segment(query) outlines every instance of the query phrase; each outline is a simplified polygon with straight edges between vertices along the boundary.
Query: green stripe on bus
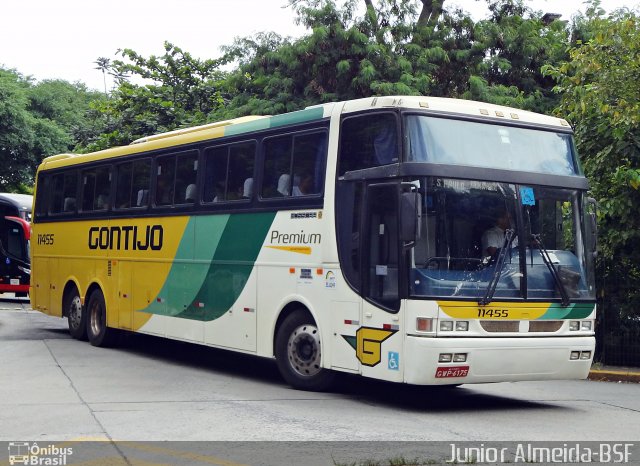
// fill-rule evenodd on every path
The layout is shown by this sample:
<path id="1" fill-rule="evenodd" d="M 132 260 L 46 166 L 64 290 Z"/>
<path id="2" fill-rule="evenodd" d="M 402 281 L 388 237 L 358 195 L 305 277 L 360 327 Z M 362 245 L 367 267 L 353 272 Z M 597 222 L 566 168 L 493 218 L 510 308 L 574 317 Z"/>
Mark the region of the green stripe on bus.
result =
<path id="1" fill-rule="evenodd" d="M 185 304 L 193 302 L 200 288 L 200 284 L 206 279 L 210 262 L 217 248 L 230 216 L 226 215 L 218 215 L 214 216 L 205 216 L 191 217 L 188 222 L 175 255 L 174 263 L 158 295 L 142 312 L 163 315 L 176 316 L 185 310 Z"/>
<path id="2" fill-rule="evenodd" d="M 261 130 L 268 129 L 270 126 L 269 122 L 271 118 L 264 118 L 252 121 L 238 124 L 231 125 L 224 128 L 224 136 L 231 136 L 240 134 L 253 132 Z"/>
<path id="3" fill-rule="evenodd" d="M 322 119 L 324 114 L 324 110 L 322 107 L 318 107 L 275 116 L 270 118 L 270 127 L 274 128 L 275 127 L 293 124 Z"/>
<path id="4" fill-rule="evenodd" d="M 556 319 L 582 319 L 588 317 L 593 311 L 595 307 L 595 303 L 573 303 L 566 307 L 562 307 L 559 303 L 553 303 L 541 318 L 545 320 Z"/>
<path id="5" fill-rule="evenodd" d="M 196 320 L 209 321 L 215 320 L 229 311 L 244 289 L 275 216 L 274 212 L 267 213 L 243 214 L 232 215 L 226 225 L 219 243 L 213 255 L 211 264 L 196 296 L 186 308 L 177 317 Z"/>
<path id="6" fill-rule="evenodd" d="M 318 108 L 307 109 L 286 114 L 260 119 L 254 121 L 228 126 L 224 128 L 224 136 L 230 136 L 253 132 L 270 128 L 272 128 L 322 119 L 324 115 L 324 109 L 320 107 Z"/>

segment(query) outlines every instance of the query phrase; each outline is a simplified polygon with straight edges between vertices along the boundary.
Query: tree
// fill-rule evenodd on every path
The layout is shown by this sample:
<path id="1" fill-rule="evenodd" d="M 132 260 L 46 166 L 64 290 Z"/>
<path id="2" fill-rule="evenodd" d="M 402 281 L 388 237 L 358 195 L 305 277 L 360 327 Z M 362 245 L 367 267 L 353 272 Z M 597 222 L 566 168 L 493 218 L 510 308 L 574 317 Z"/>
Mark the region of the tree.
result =
<path id="1" fill-rule="evenodd" d="M 68 150 L 71 143 L 71 137 L 57 123 L 49 118 L 32 113 L 31 108 L 30 92 L 33 88 L 32 82 L 15 71 L 0 69 L 0 159 L 2 163 L 0 170 L 0 191 L 24 191 L 24 186 L 32 185 L 35 172 L 37 166 L 44 157 Z"/>
<path id="2" fill-rule="evenodd" d="M 556 92 L 563 97 L 558 112 L 568 116 L 575 128 L 577 142 L 586 175 L 591 180 L 593 193 L 599 204 L 600 251 L 599 259 L 604 278 L 609 285 L 605 297 L 608 309 L 621 311 L 613 314 L 623 317 L 640 315 L 640 266 L 640 217 L 636 214 L 640 201 L 640 68 L 640 17 L 631 11 L 622 10 L 608 16 L 598 8 L 599 2 L 593 2 L 586 18 L 580 18 L 582 36 L 591 38 L 586 42 L 577 41 L 569 53 L 571 59 L 559 65 L 546 67 L 546 73 L 557 81 Z"/>
<path id="3" fill-rule="evenodd" d="M 563 21 L 554 21 L 550 23 L 543 21 L 541 12 L 536 12 L 527 7 L 522 0 L 500 0 L 489 2 L 490 17 L 477 23 L 475 28 L 476 40 L 480 42 L 485 53 L 485 58 L 478 66 L 465 97 L 545 113 L 551 112 L 558 104 L 558 95 L 553 92 L 554 80 L 542 72 L 542 66 L 556 65 L 569 58 L 566 51 L 569 46 L 570 32 Z"/>
<path id="4" fill-rule="evenodd" d="M 161 56 L 153 55 L 147 58 L 130 49 L 124 49 L 119 52 L 122 59 L 113 60 L 99 59 L 101 66 L 116 79 L 117 88 L 111 93 L 110 98 L 94 102 L 93 124 L 103 128 L 102 135 L 95 140 L 87 143 L 86 150 L 96 150 L 116 145 L 127 144 L 140 137 L 156 133 L 168 131 L 183 126 L 190 126 L 205 123 L 208 115 L 222 105 L 225 100 L 221 85 L 226 74 L 219 68 L 226 63 L 226 58 L 201 60 L 196 58 L 169 42 L 165 42 L 164 47 L 165 53 Z M 133 77 L 145 84 L 137 84 L 131 81 Z"/>

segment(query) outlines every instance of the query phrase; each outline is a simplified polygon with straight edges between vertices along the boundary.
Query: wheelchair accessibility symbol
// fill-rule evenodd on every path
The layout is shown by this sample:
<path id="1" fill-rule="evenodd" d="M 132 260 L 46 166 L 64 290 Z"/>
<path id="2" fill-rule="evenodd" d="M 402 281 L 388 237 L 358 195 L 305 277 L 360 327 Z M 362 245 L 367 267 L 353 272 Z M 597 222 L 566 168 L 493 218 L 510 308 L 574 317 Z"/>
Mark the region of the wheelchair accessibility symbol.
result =
<path id="1" fill-rule="evenodd" d="M 388 369 L 398 371 L 399 369 L 399 353 L 390 351 L 389 353 L 388 351 Z"/>

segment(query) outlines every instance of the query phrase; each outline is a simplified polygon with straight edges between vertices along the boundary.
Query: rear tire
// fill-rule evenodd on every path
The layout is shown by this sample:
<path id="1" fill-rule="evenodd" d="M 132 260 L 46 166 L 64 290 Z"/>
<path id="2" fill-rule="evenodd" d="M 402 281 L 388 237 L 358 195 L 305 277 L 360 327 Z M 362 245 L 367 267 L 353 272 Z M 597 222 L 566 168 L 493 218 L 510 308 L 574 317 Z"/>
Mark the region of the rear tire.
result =
<path id="1" fill-rule="evenodd" d="M 79 340 L 87 340 L 86 312 L 82 305 L 82 302 L 78 291 L 75 287 L 65 295 L 64 304 L 64 313 L 67 315 L 69 332 L 72 337 Z"/>
<path id="2" fill-rule="evenodd" d="M 117 330 L 107 327 L 106 320 L 106 306 L 103 294 L 101 290 L 97 289 L 90 296 L 86 310 L 87 317 L 86 328 L 88 338 L 91 345 L 99 347 L 106 347 L 115 344 Z"/>
<path id="3" fill-rule="evenodd" d="M 336 373 L 321 367 L 322 358 L 321 347 L 321 340 L 318 328 L 309 314 L 299 309 L 286 317 L 279 328 L 276 336 L 275 355 L 279 370 L 286 382 L 296 389 L 314 391 L 324 391 L 331 387 L 335 381 Z"/>

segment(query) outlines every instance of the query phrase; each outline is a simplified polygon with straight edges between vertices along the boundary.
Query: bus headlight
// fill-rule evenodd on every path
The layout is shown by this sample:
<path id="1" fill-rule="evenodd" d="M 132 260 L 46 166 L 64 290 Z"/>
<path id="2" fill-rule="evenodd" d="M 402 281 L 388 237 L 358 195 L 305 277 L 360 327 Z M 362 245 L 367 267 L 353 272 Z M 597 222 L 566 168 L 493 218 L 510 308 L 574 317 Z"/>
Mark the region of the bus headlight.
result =
<path id="1" fill-rule="evenodd" d="M 591 331 L 592 329 L 592 321 L 583 321 L 582 320 L 580 329 L 584 331 Z"/>
<path id="2" fill-rule="evenodd" d="M 439 357 L 438 362 L 441 363 L 447 363 L 452 362 L 453 355 L 450 353 L 441 353 L 443 354 L 439 354 Z"/>
<path id="3" fill-rule="evenodd" d="M 456 321 L 455 324 L 455 330 L 458 331 L 468 331 L 469 327 L 469 322 L 467 321 Z"/>
<path id="4" fill-rule="evenodd" d="M 580 322 L 578 321 L 570 321 L 569 328 L 570 331 L 578 331 L 580 328 Z"/>
<path id="5" fill-rule="evenodd" d="M 583 360 L 589 360 L 591 357 L 591 351 L 582 351 L 580 354 L 580 359 Z"/>
<path id="6" fill-rule="evenodd" d="M 449 321 L 445 320 L 447 321 L 440 321 L 440 323 L 439 327 L 440 331 L 453 331 L 454 326 L 453 325 L 453 321 Z"/>
<path id="7" fill-rule="evenodd" d="M 467 358 L 467 354 L 465 353 L 455 353 L 453 356 L 453 362 L 466 362 Z"/>

